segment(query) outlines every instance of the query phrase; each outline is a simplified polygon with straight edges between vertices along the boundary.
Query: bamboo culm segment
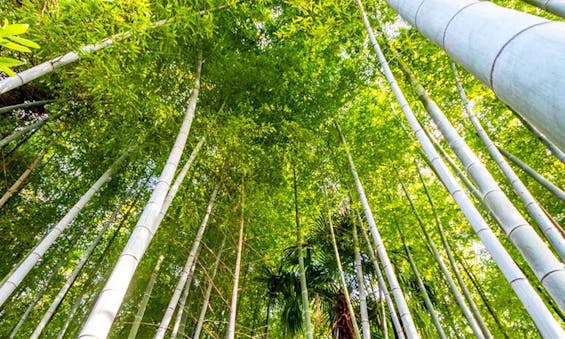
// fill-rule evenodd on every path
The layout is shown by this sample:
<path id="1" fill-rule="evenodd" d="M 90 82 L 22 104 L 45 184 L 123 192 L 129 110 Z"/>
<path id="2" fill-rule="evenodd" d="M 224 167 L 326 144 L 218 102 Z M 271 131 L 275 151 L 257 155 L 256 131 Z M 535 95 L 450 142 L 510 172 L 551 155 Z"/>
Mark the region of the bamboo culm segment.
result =
<path id="1" fill-rule="evenodd" d="M 362 259 L 360 253 L 360 249 L 357 228 L 357 224 L 353 215 L 353 229 L 355 265 L 355 271 L 357 276 L 358 284 L 360 306 L 360 310 L 362 330 L 363 339 L 370 339 L 371 337 L 369 319 L 367 305 L 367 290 L 365 286 L 365 279 L 362 268 Z M 383 327 L 386 328 L 386 322 Z"/>
<path id="2" fill-rule="evenodd" d="M 228 325 L 228 331 L 226 337 L 228 339 L 235 339 L 235 331 L 237 311 L 238 292 L 241 267 L 242 251 L 243 245 L 244 227 L 245 187 L 242 179 L 241 190 L 241 199 L 240 204 L 241 208 L 240 225 L 237 249 L 236 261 L 235 265 L 234 274 L 234 279 L 232 291 L 232 296 L 231 300 L 230 313 Z"/>
<path id="3" fill-rule="evenodd" d="M 430 162 L 444 185 L 460 208 L 504 275 L 532 318 L 542 336 L 551 337 L 565 337 L 565 332 L 549 311 L 544 303 L 527 280 L 522 272 L 496 237 L 464 191 L 449 171 L 423 130 L 400 88 L 375 37 L 360 0 L 357 0 L 369 38 L 377 55 L 384 74 L 404 114 Z"/>
<path id="4" fill-rule="evenodd" d="M 535 6 L 546 11 L 561 17 L 565 19 L 565 1 L 561 0 L 523 0 L 523 1 Z"/>
<path id="5" fill-rule="evenodd" d="M 112 324 L 120 308 L 132 278 L 138 265 L 158 228 L 157 220 L 184 149 L 195 113 L 200 86 L 200 76 L 202 65 L 202 55 L 200 54 L 196 64 L 195 83 L 189 101 L 184 119 L 171 151 L 154 190 L 141 215 L 107 282 L 83 327 L 79 336 L 81 338 L 105 338 L 108 334 Z"/>

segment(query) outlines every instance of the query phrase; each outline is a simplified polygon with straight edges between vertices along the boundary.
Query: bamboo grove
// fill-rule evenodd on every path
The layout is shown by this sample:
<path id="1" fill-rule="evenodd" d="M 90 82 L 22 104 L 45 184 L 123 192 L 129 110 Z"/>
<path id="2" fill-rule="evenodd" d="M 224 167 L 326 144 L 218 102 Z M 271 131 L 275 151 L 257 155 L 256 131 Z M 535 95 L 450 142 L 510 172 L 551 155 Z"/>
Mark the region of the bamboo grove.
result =
<path id="1" fill-rule="evenodd" d="M 390 0 L 378 1 L 231 0 L 23 1 L 0 1 L 0 100 L 2 175 L 0 205 L 0 337 L 5 338 L 427 338 L 565 338 L 565 70 L 565 9 L 561 1 Z"/>

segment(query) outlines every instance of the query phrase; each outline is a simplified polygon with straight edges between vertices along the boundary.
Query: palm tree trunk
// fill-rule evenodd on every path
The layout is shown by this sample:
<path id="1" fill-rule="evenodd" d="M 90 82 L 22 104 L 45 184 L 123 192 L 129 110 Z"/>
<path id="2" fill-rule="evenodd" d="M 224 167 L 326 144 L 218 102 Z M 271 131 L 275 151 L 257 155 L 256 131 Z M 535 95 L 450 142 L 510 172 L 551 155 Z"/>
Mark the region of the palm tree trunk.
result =
<path id="1" fill-rule="evenodd" d="M 373 264 L 374 269 L 377 275 L 379 287 L 379 292 L 383 294 L 386 302 L 388 306 L 391 317 L 391 320 L 393 324 L 397 338 L 401 339 L 405 338 L 403 327 L 398 318 L 394 303 L 388 291 L 388 289 L 377 260 L 376 254 L 372 246 L 368 236 L 365 230 L 362 225 L 362 221 L 360 215 L 358 215 L 358 219 L 360 223 L 360 229 L 366 243 L 368 252 L 370 257 Z M 386 320 L 383 323 L 383 332 L 385 331 L 386 325 Z"/>
<path id="2" fill-rule="evenodd" d="M 47 145 L 35 158 L 32 162 L 14 183 L 5 193 L 0 199 L 0 207 L 1 209 L 17 190 L 21 188 L 34 169 L 39 165 L 50 148 L 55 143 L 56 139 L 52 139 Z"/>
<path id="3" fill-rule="evenodd" d="M 135 339 L 143 318 L 149 301 L 151 296 L 154 285 L 156 283 L 160 268 L 164 258 L 164 255 L 160 255 L 156 263 L 149 280 L 140 303 L 127 339 Z"/>
<path id="4" fill-rule="evenodd" d="M 198 259 L 201 247 L 199 247 L 197 252 L 195 258 L 194 262 L 191 268 L 185 285 L 183 291 L 183 293 L 178 303 L 178 309 L 177 313 L 175 317 L 175 322 L 171 334 L 170 338 L 175 339 L 179 333 L 183 336 L 184 328 L 181 329 L 180 325 L 186 321 L 185 316 L 186 316 L 185 309 L 186 301 L 189 295 L 190 289 L 191 288 L 195 270 L 198 263 Z"/>
<path id="5" fill-rule="evenodd" d="M 454 73 L 457 86 L 464 108 L 465 112 L 470 119 L 478 134 L 481 139 L 486 146 L 490 154 L 513 187 L 515 192 L 521 199 L 523 203 L 532 217 L 538 224 L 546 237 L 552 245 L 562 260 L 565 260 L 565 240 L 553 223 L 548 217 L 530 192 L 506 161 L 500 152 L 490 138 L 475 115 L 472 107 L 466 96 L 465 91 L 460 81 L 455 64 L 451 63 Z"/>
<path id="6" fill-rule="evenodd" d="M 369 319 L 367 307 L 367 291 L 365 285 L 365 279 L 362 268 L 362 259 L 361 259 L 359 242 L 357 230 L 357 223 L 355 222 L 355 218 L 353 215 L 353 231 L 354 245 L 355 265 L 355 269 L 358 281 L 358 285 L 360 305 L 360 310 L 361 320 L 363 339 L 370 339 L 371 337 Z M 384 324 L 383 328 L 386 328 L 386 321 L 382 323 Z"/>
<path id="7" fill-rule="evenodd" d="M 213 269 L 212 274 L 209 278 L 209 283 L 206 290 L 203 303 L 192 339 L 199 339 L 203 326 L 205 318 L 208 308 L 212 290 L 214 285 L 214 279 L 217 273 L 220 263 L 222 254 L 226 239 L 226 237 L 224 237 L 216 258 Z"/>
<path id="8" fill-rule="evenodd" d="M 554 255 L 534 229 L 520 213 L 503 191 L 490 173 L 460 135 L 435 102 L 431 98 L 423 86 L 419 84 L 412 71 L 401 61 L 397 58 L 398 64 L 415 90 L 419 99 L 446 139 L 449 146 L 454 152 L 463 165 L 481 193 L 486 204 L 494 214 L 495 218 L 508 236 L 510 240 L 523 256 L 544 286 L 561 307 L 565 311 L 565 267 Z"/>
<path id="9" fill-rule="evenodd" d="M 360 330 L 359 330 L 355 314 L 355 311 L 352 305 L 347 283 L 345 279 L 345 275 L 343 269 L 335 235 L 330 207 L 329 206 L 326 188 L 324 185 L 323 189 L 324 197 L 328 218 L 328 224 L 329 226 L 332 244 L 339 274 L 341 287 L 343 291 L 347 305 L 348 311 L 349 311 L 355 337 L 358 339 L 360 338 Z"/>
<path id="10" fill-rule="evenodd" d="M 15 289 L 16 289 L 26 276 L 58 238 L 65 229 L 69 226 L 79 213 L 101 187 L 110 180 L 118 168 L 127 157 L 130 151 L 127 151 L 110 166 L 110 167 L 92 186 L 67 213 L 49 232 L 41 241 L 27 256 L 7 278 L 2 284 L 0 288 L 0 305 L 1 307 Z"/>
<path id="11" fill-rule="evenodd" d="M 396 227 L 399 233 L 405 253 L 406 253 L 410 266 L 416 278 L 417 283 L 421 294 L 424 300 L 425 305 L 436 329 L 440 338 L 446 339 L 447 338 L 434 308 L 416 265 L 414 261 L 411 253 L 407 245 L 402 231 L 397 221 L 396 223 Z M 478 338 L 485 338 L 480 331 L 475 332 L 475 334 Z"/>
<path id="12" fill-rule="evenodd" d="M 214 188 L 209 201 L 205 214 L 198 230 L 190 252 L 185 265 L 170 301 L 154 338 L 156 339 L 160 339 L 164 338 L 167 329 L 175 310 L 184 287 L 186 283 L 191 269 L 196 259 L 196 254 L 198 251 L 212 211 L 220 186 L 218 182 Z"/>
<path id="13" fill-rule="evenodd" d="M 358 175 L 351 155 L 347 143 L 339 125 L 336 122 L 336 127 L 338 131 L 347 156 L 353 178 L 355 182 L 359 198 L 362 204 L 369 227 L 371 233 L 376 247 L 376 251 L 381 261 L 394 298 L 399 311 L 401 320 L 408 339 L 419 338 L 419 335 L 414 324 L 411 314 L 398 281 L 382 239 L 378 230 L 362 185 Z"/>
<path id="14" fill-rule="evenodd" d="M 305 332 L 306 339 L 313 339 L 313 334 L 311 322 L 309 300 L 307 286 L 302 243 L 303 243 L 298 204 L 298 188 L 296 170 L 293 165 L 293 185 L 294 197 L 295 217 L 297 241 L 298 256 L 300 280 L 303 314 L 306 333 Z"/>
<path id="15" fill-rule="evenodd" d="M 486 338 L 491 336 L 485 321 L 479 311 L 477 306 L 473 300 L 465 282 L 464 281 L 457 266 L 450 246 L 444 231 L 443 227 L 436 210 L 430 193 L 421 172 L 419 165 L 417 166 L 419 178 L 424 188 L 428 202 L 431 208 L 434 219 L 440 235 L 441 240 L 448 258 L 451 268 L 454 273 L 458 283 L 466 300 L 470 307 L 472 313 Z M 456 300 L 461 297 L 456 296 Z M 452 281 L 452 277 L 448 278 Z"/>
<path id="16" fill-rule="evenodd" d="M 19 321 L 14 327 L 10 333 L 9 338 L 12 339 L 16 337 L 16 335 L 21 327 L 27 319 L 29 315 L 37 303 L 41 300 L 49 285 L 57 270 L 53 270 L 48 273 L 48 276 L 45 282 L 40 291 L 38 291 L 36 296 L 30 303 L 22 315 Z"/>
<path id="17" fill-rule="evenodd" d="M 238 293 L 241 264 L 242 250 L 243 246 L 244 224 L 244 184 L 242 179 L 241 190 L 241 199 L 240 203 L 241 207 L 240 226 L 236 260 L 234 274 L 234 279 L 232 293 L 230 312 L 227 335 L 226 336 L 227 339 L 234 339 L 235 335 L 235 330 L 237 310 Z"/>
<path id="18" fill-rule="evenodd" d="M 522 272 L 499 241 L 463 190 L 449 171 L 423 130 L 394 77 L 375 37 L 360 0 L 357 0 L 370 40 L 378 56 L 382 70 L 395 96 L 411 127 L 421 144 L 429 160 L 442 181 L 471 224 L 476 233 L 479 237 L 528 311 L 543 336 L 554 337 L 565 336 L 565 332 L 557 322 L 539 296 L 527 280 Z"/>
<path id="19" fill-rule="evenodd" d="M 113 223 L 117 217 L 122 205 L 120 204 L 105 225 L 99 232 L 96 238 L 92 242 L 84 254 L 80 258 L 77 264 L 65 283 L 61 288 L 35 329 L 30 337 L 35 339 L 39 337 L 44 329 L 48 324 L 68 292 L 72 287 L 78 276 L 96 248 L 102 239 L 103 236 L 107 230 Z"/>
<path id="20" fill-rule="evenodd" d="M 455 0 L 444 0 L 431 2 L 388 0 L 388 4 L 407 21 L 414 26 L 426 37 L 446 51 L 449 56 L 495 92 L 497 97 L 514 109 L 530 123 L 561 149 L 565 151 L 565 137 L 563 133 L 565 126 L 565 115 L 554 113 L 565 111 L 565 100 L 561 89 L 565 87 L 565 65 L 556 61 L 555 56 L 565 54 L 565 37 L 563 24 L 528 14 L 498 6 L 490 2 Z M 532 86 L 533 82 L 545 86 Z M 519 57 L 520 63 L 513 62 Z"/>
<path id="21" fill-rule="evenodd" d="M 474 333 L 477 338 L 492 338 L 490 332 L 482 320 L 480 316 L 475 320 L 474 314 L 479 314 L 477 313 L 471 313 L 465 302 L 464 298 L 458 290 L 451 274 L 447 268 L 443 260 L 435 243 L 425 228 L 424 223 L 417 211 L 413 201 L 402 181 L 398 180 L 404 193 L 409 202 L 411 209 L 417 220 L 431 249 L 435 259 L 448 283 L 450 289 L 454 295 L 458 304 Z M 478 322 L 482 322 L 479 325 Z"/>
<path id="22" fill-rule="evenodd" d="M 497 148 L 505 157 L 511 161 L 522 170 L 536 180 L 540 184 L 553 194 L 557 198 L 565 202 L 565 192 L 538 173 L 518 158 L 512 154 L 501 147 L 497 145 Z"/>
<path id="23" fill-rule="evenodd" d="M 184 149 L 195 113 L 200 86 L 200 78 L 202 63 L 202 56 L 200 52 L 196 65 L 195 82 L 183 122 L 168 158 L 162 171 L 158 182 L 146 206 L 110 276 L 106 284 L 83 327 L 79 336 L 81 338 L 102 338 L 106 337 L 122 303 L 132 278 L 141 259 L 158 228 L 157 220 Z"/>

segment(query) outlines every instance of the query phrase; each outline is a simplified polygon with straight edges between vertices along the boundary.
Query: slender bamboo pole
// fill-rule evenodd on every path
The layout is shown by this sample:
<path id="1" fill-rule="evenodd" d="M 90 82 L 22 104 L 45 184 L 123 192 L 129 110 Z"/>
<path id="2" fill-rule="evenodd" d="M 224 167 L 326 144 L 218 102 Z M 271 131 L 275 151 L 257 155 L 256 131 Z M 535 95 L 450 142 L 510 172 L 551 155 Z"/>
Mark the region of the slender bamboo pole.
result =
<path id="1" fill-rule="evenodd" d="M 190 252 L 185 265 L 170 301 L 154 338 L 159 339 L 165 338 L 164 337 L 175 310 L 191 269 L 196 259 L 196 254 L 199 248 L 211 214 L 220 186 L 218 182 L 214 188 L 209 201 L 205 214 L 198 230 Z"/>
<path id="2" fill-rule="evenodd" d="M 565 202 L 565 192 L 541 175 L 534 170 L 518 158 L 511 153 L 499 146 L 497 148 L 505 157 L 511 161 L 522 170 L 536 180 L 540 184 L 544 187 L 560 200 Z"/>
<path id="3" fill-rule="evenodd" d="M 298 257 L 300 278 L 301 294 L 303 314 L 305 326 L 305 335 L 307 339 L 313 339 L 313 334 L 310 313 L 310 307 L 307 286 L 302 244 L 303 242 L 301 225 L 298 204 L 298 188 L 296 170 L 293 164 L 293 183 L 294 199 L 295 215 L 296 231 L 297 241 Z"/>
<path id="4" fill-rule="evenodd" d="M 565 19 L 565 2 L 562 0 L 522 0 L 528 3 L 541 9 L 551 13 Z"/>
<path id="5" fill-rule="evenodd" d="M 109 278 L 81 331 L 78 338 L 102 338 L 106 337 L 120 308 L 132 278 L 138 265 L 158 228 L 157 220 L 184 149 L 193 119 L 195 115 L 198 96 L 200 88 L 200 77 L 202 65 L 202 54 L 199 53 L 196 66 L 195 82 L 186 111 L 185 117 L 167 161 L 162 171 L 157 184 L 151 196 Z"/>
<path id="6" fill-rule="evenodd" d="M 371 337 L 370 327 L 367 306 L 367 291 L 365 285 L 365 279 L 362 268 L 362 259 L 360 253 L 360 249 L 357 228 L 357 224 L 355 221 L 355 217 L 353 217 L 353 231 L 354 245 L 355 267 L 358 283 L 359 296 L 360 304 L 360 310 L 362 330 L 363 339 L 370 339 Z M 383 323 L 383 328 L 386 328 L 386 322 L 386 318 L 382 318 L 385 320 Z"/>
<path id="7" fill-rule="evenodd" d="M 432 164 L 443 183 L 470 222 L 473 228 L 497 264 L 536 324 L 542 336 L 554 337 L 565 336 L 565 332 L 551 314 L 542 300 L 527 280 L 522 272 L 499 241 L 463 190 L 449 171 L 423 130 L 401 90 L 375 37 L 360 0 L 357 0 L 368 35 L 376 53 L 377 53 L 382 70 L 413 131 L 420 142 L 429 160 Z"/>
<path id="8" fill-rule="evenodd" d="M 7 145 L 11 142 L 18 139 L 24 135 L 28 134 L 29 132 L 36 131 L 45 124 L 50 121 L 54 121 L 63 115 L 60 113 L 58 114 L 53 114 L 52 116 L 48 116 L 44 118 L 34 122 L 22 127 L 18 128 L 10 134 L 0 140 L 0 149 Z"/>
<path id="9" fill-rule="evenodd" d="M 41 100 L 29 102 L 22 103 L 8 106 L 0 107 L 0 114 L 4 113 L 9 112 L 16 109 L 24 109 L 34 107 L 41 106 L 54 102 L 54 100 L 50 99 L 46 100 Z"/>
<path id="10" fill-rule="evenodd" d="M 550 141 L 540 132 L 517 113 L 508 107 L 512 112 L 516 118 L 518 118 L 525 127 L 556 157 L 563 163 L 565 164 L 565 153 L 561 150 L 554 144 Z"/>
<path id="11" fill-rule="evenodd" d="M 0 199 L 0 208 L 2 208 L 13 195 L 17 190 L 21 188 L 31 173 L 41 162 L 46 154 L 53 145 L 57 139 L 52 139 L 42 151 L 36 156 L 32 162 L 14 183 L 4 194 Z"/>
<path id="12" fill-rule="evenodd" d="M 135 339 L 140 326 L 152 293 L 153 288 L 157 280 L 161 265 L 164 259 L 164 255 L 160 255 L 156 263 L 149 280 L 140 303 L 127 339 Z"/>
<path id="13" fill-rule="evenodd" d="M 186 301 L 188 298 L 194 277 L 195 270 L 198 263 L 198 259 L 201 247 L 200 246 L 196 254 L 194 262 L 192 266 L 184 288 L 183 293 L 178 303 L 178 309 L 177 313 L 175 317 L 175 322 L 173 327 L 171 331 L 170 339 L 175 339 L 178 335 L 183 333 L 184 329 L 181 331 L 181 324 L 185 318 L 186 314 L 185 309 Z"/>
<path id="14" fill-rule="evenodd" d="M 213 269 L 212 274 L 209 278 L 209 283 L 206 290 L 203 303 L 195 329 L 193 334 L 192 339 L 199 339 L 203 326 L 205 318 L 208 308 L 212 290 L 214 285 L 213 281 L 217 273 L 219 266 L 224 247 L 226 239 L 225 235 L 223 240 L 216 258 Z"/>
<path id="15" fill-rule="evenodd" d="M 406 336 L 410 339 L 420 337 L 417 331 L 409 309 L 390 260 L 382 239 L 379 232 L 375 221 L 363 187 L 357 172 L 347 143 L 339 125 L 336 123 L 335 125 L 339 133 L 340 138 L 345 150 L 349 165 L 357 190 L 360 201 L 361 201 L 367 222 L 376 247 L 377 254 L 382 263 L 387 279 L 392 291 L 393 296 L 399 311 L 404 330 L 406 331 Z"/>
<path id="16" fill-rule="evenodd" d="M 324 196 L 325 205 L 327 213 L 328 222 L 334 254 L 336 261 L 340 280 L 341 288 L 343 291 L 346 301 L 351 320 L 353 326 L 354 334 L 357 339 L 361 338 L 361 334 L 356 320 L 355 311 L 352 305 L 347 283 L 345 279 L 345 276 L 338 248 L 332 219 L 331 211 L 328 200 L 327 193 L 325 185 L 322 188 Z"/>
<path id="17" fill-rule="evenodd" d="M 241 188 L 241 197 L 240 204 L 241 208 L 240 225 L 236 259 L 235 267 L 234 272 L 234 279 L 232 293 L 230 312 L 229 320 L 228 324 L 227 339 L 234 339 L 235 335 L 235 331 L 237 310 L 238 294 L 239 282 L 241 266 L 242 250 L 243 246 L 244 224 L 244 207 L 245 187 L 242 179 Z"/>
<path id="18" fill-rule="evenodd" d="M 26 257 L 9 276 L 3 283 L 0 289 L 0 306 L 2 306 L 8 298 L 24 279 L 31 270 L 40 260 L 47 251 L 55 242 L 62 233 L 72 222 L 94 195 L 105 183 L 109 181 L 119 167 L 125 160 L 130 152 L 128 151 L 115 161 L 110 167 L 92 186 L 66 214 L 47 234 L 41 241 Z"/>

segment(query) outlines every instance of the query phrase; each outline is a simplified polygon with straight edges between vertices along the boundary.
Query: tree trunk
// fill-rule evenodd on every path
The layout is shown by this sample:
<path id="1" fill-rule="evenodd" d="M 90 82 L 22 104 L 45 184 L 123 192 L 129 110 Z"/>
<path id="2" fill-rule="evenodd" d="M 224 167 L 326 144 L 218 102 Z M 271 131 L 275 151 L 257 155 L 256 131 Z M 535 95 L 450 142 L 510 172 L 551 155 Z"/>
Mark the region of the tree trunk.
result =
<path id="1" fill-rule="evenodd" d="M 355 261 L 355 269 L 357 277 L 359 294 L 361 322 L 362 328 L 363 339 L 370 339 L 371 337 L 370 327 L 367 306 L 367 291 L 365 285 L 365 279 L 362 268 L 362 261 L 360 253 L 360 249 L 357 230 L 357 224 L 355 220 L 355 216 L 352 216 L 353 224 L 354 249 Z M 383 328 L 387 327 L 385 321 Z"/>
<path id="2" fill-rule="evenodd" d="M 559 61 L 565 54 L 565 22 L 553 22 L 539 17 L 498 6 L 490 2 L 467 0 L 408 1 L 388 0 L 388 4 L 407 21 L 415 27 L 426 37 L 446 51 L 450 57 L 465 68 L 496 93 L 497 97 L 514 109 L 526 120 L 546 136 L 562 150 L 565 150 L 565 113 L 565 98 L 562 94 L 562 88 L 565 88 L 565 65 Z M 531 85 L 544 83 L 543 87 Z"/>
<path id="3" fill-rule="evenodd" d="M 218 253 L 216 259 L 212 273 L 212 274 L 209 278 L 209 283 L 205 293 L 203 303 L 196 327 L 193 334 L 192 339 L 199 339 L 203 326 L 205 318 L 208 308 L 212 290 L 214 285 L 214 279 L 217 273 L 220 263 L 223 250 L 225 244 L 226 238 L 224 237 Z"/>
<path id="4" fill-rule="evenodd" d="M 81 338 L 102 338 L 106 337 L 122 303 L 132 278 L 141 259 L 158 228 L 157 220 L 184 149 L 196 109 L 198 95 L 200 87 L 200 78 L 202 63 L 202 57 L 200 52 L 196 65 L 195 82 L 183 122 L 171 151 L 160 176 L 159 180 L 132 233 L 106 284 L 83 327 L 79 336 Z"/>
<path id="5" fill-rule="evenodd" d="M 69 226 L 79 213 L 101 187 L 111 179 L 117 169 L 126 158 L 129 152 L 125 152 L 122 156 L 115 161 L 110 167 L 93 185 L 66 214 L 49 232 L 33 250 L 25 258 L 2 284 L 0 288 L 0 305 L 1 307 L 11 294 L 19 285 L 35 265 L 55 242 L 64 230 Z"/>
<path id="6" fill-rule="evenodd" d="M 298 256 L 300 280 L 303 314 L 306 332 L 305 335 L 307 339 L 313 339 L 313 333 L 312 329 L 309 305 L 309 300 L 306 279 L 305 267 L 304 263 L 302 241 L 302 232 L 299 213 L 298 202 L 298 188 L 296 170 L 293 165 L 293 185 L 294 197 L 295 217 L 297 241 Z"/>
<path id="7" fill-rule="evenodd" d="M 435 259 L 448 283 L 450 289 L 454 295 L 458 304 L 469 324 L 473 332 L 477 338 L 492 338 L 491 334 L 478 313 L 471 313 L 463 297 L 457 288 L 452 276 L 451 275 L 444 262 L 435 243 L 427 231 L 423 221 L 417 211 L 413 201 L 402 181 L 399 180 L 402 189 L 407 199 L 420 227 L 424 234 L 425 238 L 431 249 Z M 474 315 L 478 315 L 477 319 L 475 319 Z"/>
<path id="8" fill-rule="evenodd" d="M 160 339 L 164 338 L 165 334 L 173 315 L 184 287 L 185 286 L 191 269 L 196 259 L 196 254 L 198 251 L 205 231 L 220 187 L 220 183 L 217 183 L 214 188 L 209 201 L 205 214 L 198 230 L 190 252 L 174 292 L 171 298 L 165 313 L 162 319 L 154 339 Z"/>
<path id="9" fill-rule="evenodd" d="M 15 182 L 5 193 L 0 199 L 0 207 L 1 209 L 17 190 L 21 188 L 28 178 L 33 170 L 39 165 L 48 151 L 52 146 L 55 143 L 56 139 L 52 139 L 48 144 L 35 158 L 32 162 L 20 176 Z"/>
<path id="10" fill-rule="evenodd" d="M 464 108 L 465 112 L 470 119 L 478 134 L 481 139 L 486 146 L 490 154 L 513 187 L 515 192 L 520 198 L 527 209 L 530 215 L 538 224 L 546 237 L 552 245 L 562 260 L 565 260 L 565 240 L 553 223 L 548 217 L 530 192 L 506 161 L 500 152 L 490 138 L 475 115 L 472 106 L 467 98 L 463 87 L 459 79 L 456 67 L 452 62 L 452 68 L 454 72 L 457 86 Z"/>
<path id="11" fill-rule="evenodd" d="M 164 258 L 164 256 L 160 255 L 156 263 L 149 280 L 140 303 L 127 339 L 135 339 L 140 326 L 144 316 L 146 308 L 150 299 L 155 282 L 156 283 L 160 268 Z"/>
<path id="12" fill-rule="evenodd" d="M 424 300 L 425 305 L 432 320 L 432 322 L 437 331 L 440 338 L 445 339 L 447 338 L 444 332 L 436 312 L 430 299 L 428 293 L 420 275 L 411 253 L 407 245 L 402 231 L 397 221 L 396 223 L 396 227 L 400 236 L 402 244 L 411 268 L 415 276 L 419 290 Z M 485 338 L 477 328 L 475 334 L 479 338 Z"/>
<path id="13" fill-rule="evenodd" d="M 359 198 L 362 204 L 369 228 L 373 238 L 378 256 L 381 261 L 394 298 L 399 311 L 401 320 L 408 339 L 419 338 L 419 335 L 414 324 L 411 314 L 391 263 L 387 252 L 375 222 L 373 215 L 357 172 L 345 138 L 338 123 L 335 124 L 338 131 L 347 156 L 351 171 L 357 190 Z"/>
<path id="14" fill-rule="evenodd" d="M 551 314 L 542 300 L 527 280 L 522 272 L 499 241 L 463 190 L 449 171 L 423 130 L 416 118 L 391 71 L 387 61 L 375 37 L 360 0 L 357 0 L 367 32 L 377 55 L 384 74 L 410 125 L 421 144 L 429 160 L 445 186 L 470 222 L 473 228 L 525 307 L 536 324 L 542 336 L 553 337 L 565 336 L 565 332 Z"/>
<path id="15" fill-rule="evenodd" d="M 242 179 L 241 188 L 241 199 L 240 203 L 241 207 L 240 226 L 236 260 L 234 274 L 234 279 L 232 293 L 230 312 L 227 335 L 226 334 L 227 339 L 234 339 L 235 335 L 235 330 L 237 310 L 238 292 L 239 284 L 239 280 L 241 265 L 241 261 L 243 244 L 244 226 L 244 190 L 245 190 L 243 181 Z"/>
<path id="16" fill-rule="evenodd" d="M 78 276 L 100 242 L 108 228 L 113 224 L 117 217 L 122 205 L 120 204 L 105 225 L 99 232 L 96 238 L 92 242 L 84 254 L 80 258 L 74 269 L 53 300 L 50 306 L 36 327 L 30 338 L 35 339 L 39 337 L 44 329 L 48 324 L 68 292 L 72 287 Z"/>
<path id="17" fill-rule="evenodd" d="M 556 197 L 565 203 L 565 192 L 538 173 L 518 158 L 512 154 L 501 147 L 497 145 L 497 149 L 507 158 L 511 161 L 522 170 L 533 178 L 541 185 L 549 191 Z"/>
<path id="18" fill-rule="evenodd" d="M 194 262 L 190 270 L 186 283 L 184 287 L 182 296 L 179 300 L 177 313 L 175 317 L 175 322 L 171 334 L 170 338 L 175 339 L 179 333 L 183 336 L 184 328 L 181 329 L 181 324 L 185 319 L 186 314 L 185 309 L 186 301 L 189 295 L 190 289 L 191 288 L 195 270 L 198 263 L 198 259 L 201 247 L 199 247 L 197 252 L 195 258 Z"/>

